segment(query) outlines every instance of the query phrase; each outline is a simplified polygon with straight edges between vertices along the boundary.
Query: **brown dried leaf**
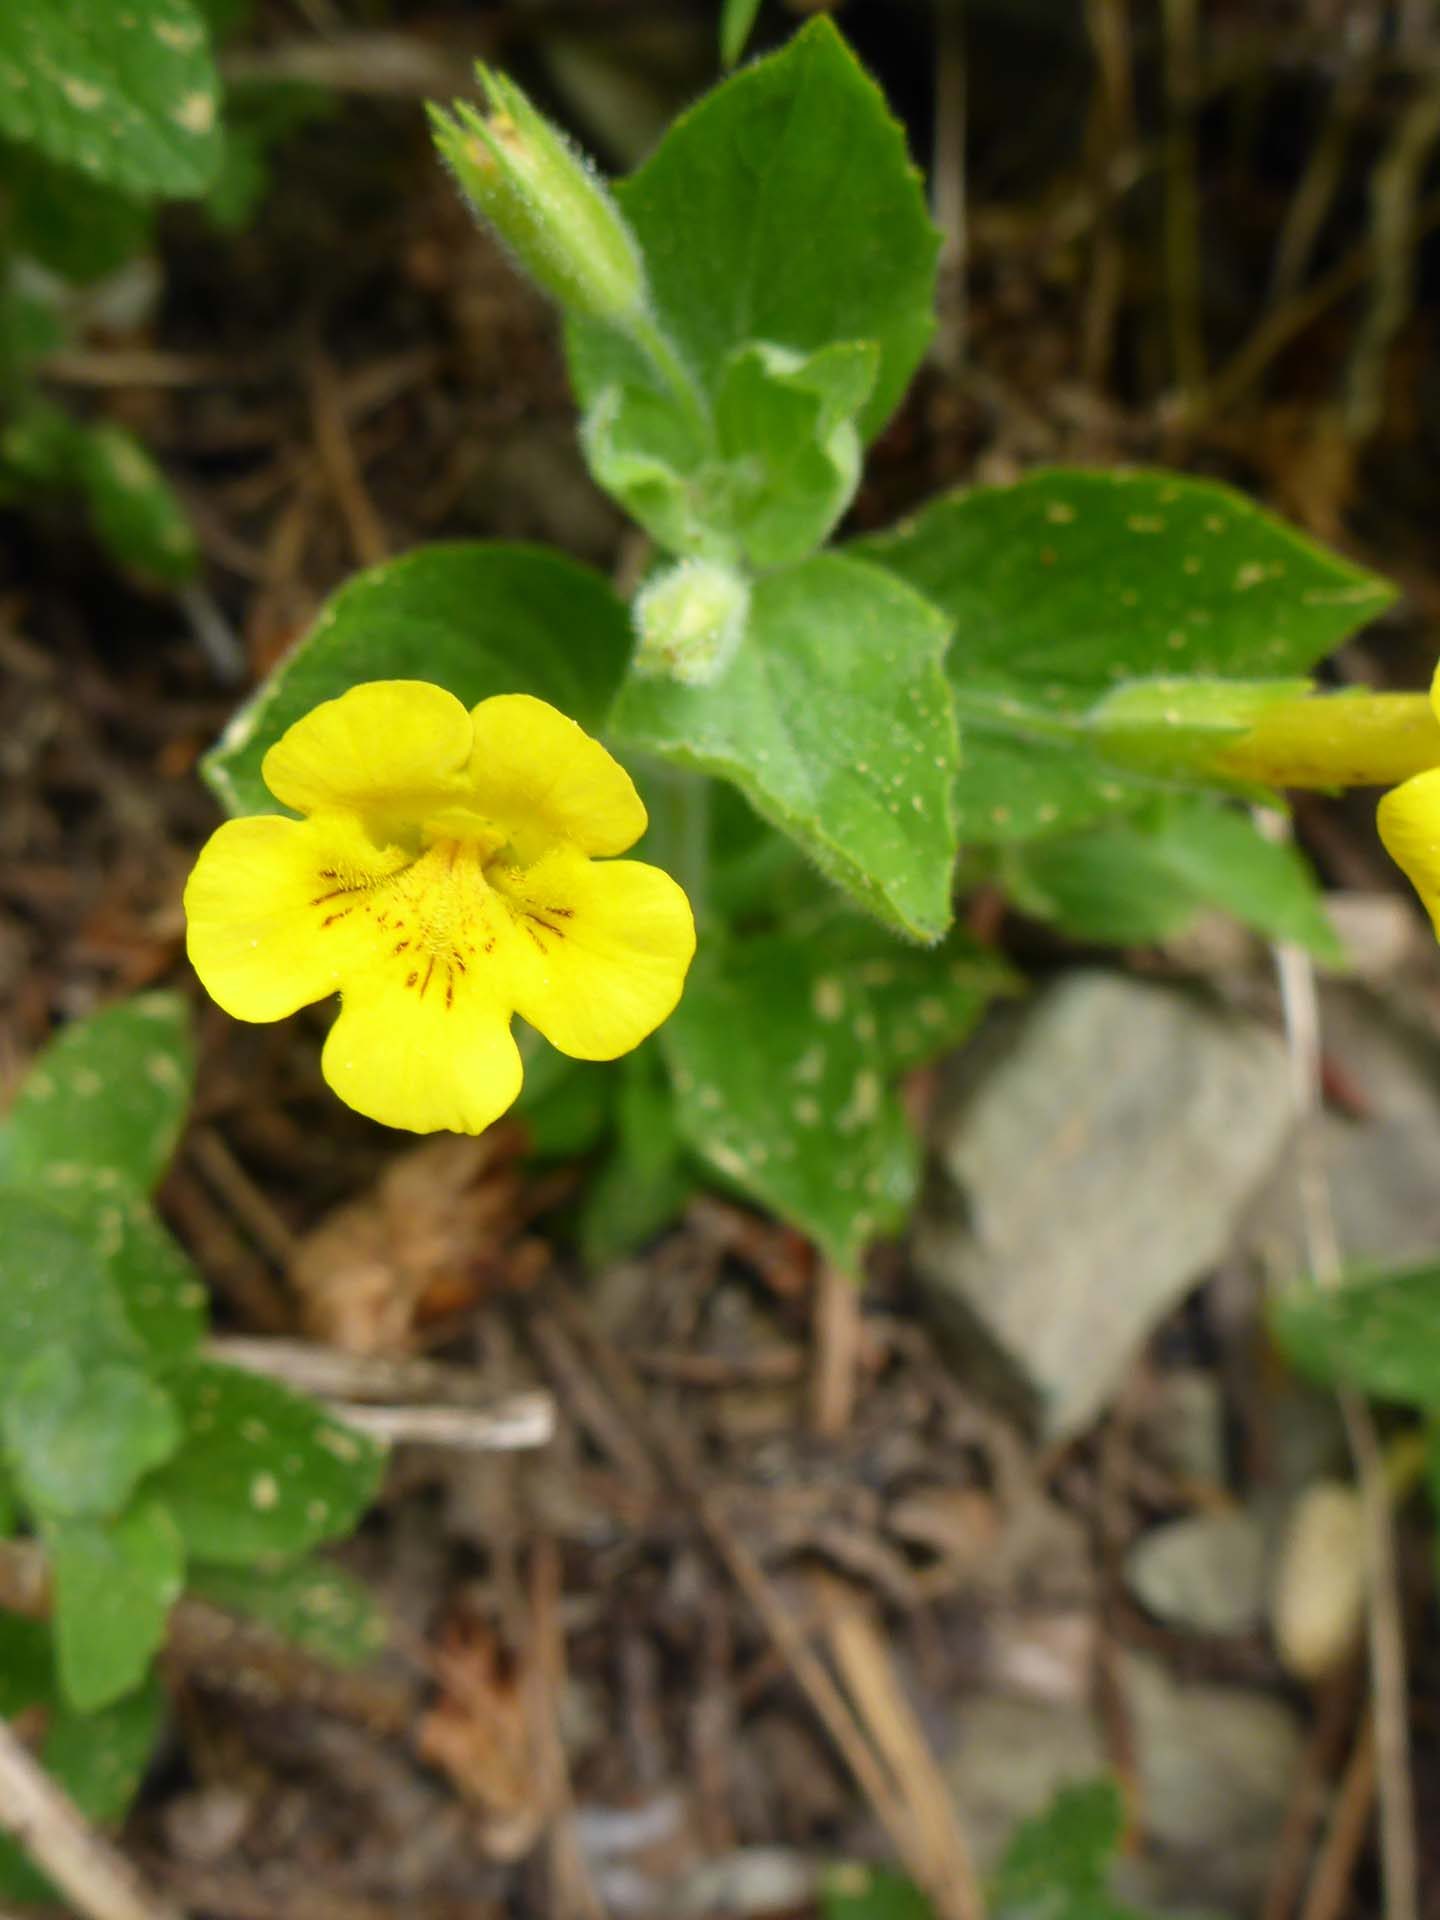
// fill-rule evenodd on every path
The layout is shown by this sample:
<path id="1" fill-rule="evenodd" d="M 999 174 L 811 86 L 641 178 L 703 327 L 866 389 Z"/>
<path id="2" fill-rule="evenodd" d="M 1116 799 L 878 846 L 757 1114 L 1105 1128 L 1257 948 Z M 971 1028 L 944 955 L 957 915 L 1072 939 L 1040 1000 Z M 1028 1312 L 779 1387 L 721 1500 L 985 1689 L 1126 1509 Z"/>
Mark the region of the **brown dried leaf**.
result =
<path id="1" fill-rule="evenodd" d="M 362 1356 L 411 1350 L 424 1326 L 474 1305 L 488 1293 L 530 1283 L 535 1265 L 519 1235 L 526 1213 L 519 1157 L 524 1141 L 518 1128 L 502 1124 L 477 1137 L 441 1136 L 398 1156 L 370 1192 L 335 1209 L 301 1240 L 289 1272 L 308 1334 Z"/>
<path id="2" fill-rule="evenodd" d="M 416 1736 L 419 1756 L 445 1773 L 480 1816 L 479 1845 L 495 1860 L 517 1860 L 533 1847 L 551 1811 L 552 1779 L 536 1710 L 535 1689 L 526 1668 L 507 1656 L 492 1633 L 481 1624 L 456 1619 L 450 1623 L 435 1661 L 442 1691 L 438 1702 L 422 1719 Z"/>

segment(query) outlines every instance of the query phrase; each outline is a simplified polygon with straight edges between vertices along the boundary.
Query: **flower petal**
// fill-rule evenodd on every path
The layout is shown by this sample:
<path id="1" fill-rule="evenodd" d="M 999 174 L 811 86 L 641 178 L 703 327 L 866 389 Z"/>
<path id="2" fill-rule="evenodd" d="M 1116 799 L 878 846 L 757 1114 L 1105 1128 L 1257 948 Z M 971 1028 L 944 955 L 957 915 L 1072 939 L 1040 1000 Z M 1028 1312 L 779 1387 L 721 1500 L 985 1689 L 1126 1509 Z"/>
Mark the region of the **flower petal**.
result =
<path id="1" fill-rule="evenodd" d="M 470 768 L 475 804 L 510 827 L 526 858 L 533 858 L 556 840 L 567 842 L 586 854 L 611 855 L 626 850 L 644 833 L 648 817 L 631 778 L 602 745 L 564 714 L 533 696 L 517 694 L 492 697 L 473 709 L 474 745 Z"/>
<path id="2" fill-rule="evenodd" d="M 1416 888 L 1440 936 L 1440 768 L 1417 775 L 1385 795 L 1378 805 L 1377 822 L 1382 843 Z"/>
<path id="3" fill-rule="evenodd" d="M 374 936 L 356 905 L 370 887 L 395 869 L 403 856 L 377 850 L 350 816 L 328 815 L 304 822 L 273 815 L 229 821 L 216 830 L 201 852 L 184 893 L 189 958 L 207 991 L 231 1016 L 248 1021 L 273 1021 L 335 991 L 356 965 L 363 965 Z"/>
<path id="4" fill-rule="evenodd" d="M 519 936 L 504 953 L 503 972 L 517 1011 L 560 1051 L 582 1059 L 611 1059 L 635 1047 L 669 1015 L 679 998 L 696 942 L 692 912 L 683 890 L 664 871 L 636 861 L 593 862 L 562 848 L 522 873 L 494 877 L 511 907 Z"/>
<path id="5" fill-rule="evenodd" d="M 461 775 L 470 755 L 473 737 L 470 717 L 459 700 L 439 686 L 421 681 L 392 680 L 363 683 L 320 705 L 292 725 L 266 753 L 262 766 L 263 779 L 279 801 L 305 814 L 324 809 L 407 814 L 415 817 L 462 794 Z"/>
<path id="6" fill-rule="evenodd" d="M 356 1110 L 385 1125 L 423 1133 L 445 1130 L 479 1134 L 515 1101 L 522 1084 L 522 1060 L 510 1029 L 510 1012 L 491 994 L 470 987 L 448 999 L 437 987 L 423 994 L 402 984 L 399 976 L 372 972 L 345 989 L 341 1012 L 324 1046 L 321 1071 L 335 1093 Z"/>

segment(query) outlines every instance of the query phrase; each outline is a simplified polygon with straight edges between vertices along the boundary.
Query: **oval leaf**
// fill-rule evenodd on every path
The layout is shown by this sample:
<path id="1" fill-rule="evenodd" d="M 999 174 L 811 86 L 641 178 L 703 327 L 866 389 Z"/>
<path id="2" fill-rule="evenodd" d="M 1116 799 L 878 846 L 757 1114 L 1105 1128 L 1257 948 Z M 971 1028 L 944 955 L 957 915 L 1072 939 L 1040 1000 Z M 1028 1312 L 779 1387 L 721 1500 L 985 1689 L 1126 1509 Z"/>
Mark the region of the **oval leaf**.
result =
<path id="1" fill-rule="evenodd" d="M 97 5 L 94 0 L 6 0 L 0 11 L 0 132 L 92 178 L 135 194 L 180 197 L 202 193 L 219 169 L 222 142 L 217 121 L 219 85 L 204 17 L 189 0 L 126 0 Z"/>
<path id="2" fill-rule="evenodd" d="M 948 614 L 955 632 L 947 663 L 965 748 L 956 794 L 960 836 L 974 842 L 1020 841 L 1132 809 L 1160 786 L 1163 775 L 1107 760 L 1090 734 L 1090 711 L 1120 684 L 1178 675 L 1283 681 L 1303 672 L 1391 602 L 1388 585 L 1313 544 L 1228 488 L 1167 473 L 1055 470 L 1036 472 L 1012 487 L 978 489 L 941 500 L 892 532 L 858 542 L 849 550 L 899 575 Z"/>
<path id="3" fill-rule="evenodd" d="M 246 1564 L 265 1557 L 290 1558 L 351 1530 L 375 1495 L 386 1456 L 372 1441 L 329 1416 L 321 1407 L 262 1377 L 217 1364 L 202 1363 L 183 1368 L 166 1381 L 180 1411 L 186 1437 L 181 1450 L 149 1483 L 171 1511 L 192 1557 L 225 1565 Z"/>
<path id="4" fill-rule="evenodd" d="M 236 717 L 205 764 L 206 777 L 224 806 L 237 815 L 280 810 L 260 777 L 260 764 L 269 746 L 298 718 L 361 681 L 410 677 L 440 683 L 469 705 L 498 693 L 525 692 L 546 700 L 592 731 L 602 724 L 631 649 L 628 615 L 604 578 L 586 567 L 539 548 L 468 543 L 427 547 L 355 577 L 327 604 L 312 629 Z"/>
<path id="5" fill-rule="evenodd" d="M 177 994 L 152 993 L 121 1002 L 63 1028 L 34 1061 L 9 1116 L 3 1148 L 7 1178 L 58 1194 L 89 1183 L 98 1170 L 108 1173 L 112 1184 L 147 1194 L 157 1184 L 171 1156 L 186 1115 L 193 1086 L 194 1054 L 187 1006 Z"/>

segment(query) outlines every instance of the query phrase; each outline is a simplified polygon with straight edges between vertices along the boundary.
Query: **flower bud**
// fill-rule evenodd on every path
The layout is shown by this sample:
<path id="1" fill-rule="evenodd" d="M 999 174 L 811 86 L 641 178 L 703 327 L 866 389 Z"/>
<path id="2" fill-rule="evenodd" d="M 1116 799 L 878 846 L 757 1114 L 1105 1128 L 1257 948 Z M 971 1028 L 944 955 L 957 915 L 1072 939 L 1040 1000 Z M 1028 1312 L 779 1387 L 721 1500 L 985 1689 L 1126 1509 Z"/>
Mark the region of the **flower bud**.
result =
<path id="1" fill-rule="evenodd" d="M 595 171 L 513 82 L 480 66 L 478 70 L 490 110 L 485 116 L 461 102 L 449 114 L 432 106 L 429 113 L 437 146 L 475 210 L 488 221 L 532 279 L 564 309 L 623 327 L 646 307 L 645 276 L 637 241 Z"/>
<path id="2" fill-rule="evenodd" d="M 719 679 L 731 662 L 743 636 L 749 604 L 749 587 L 743 576 L 716 562 L 691 558 L 656 575 L 638 594 L 632 610 L 639 643 L 633 663 L 636 673 L 646 677 L 668 677 L 690 686 L 709 686 Z"/>

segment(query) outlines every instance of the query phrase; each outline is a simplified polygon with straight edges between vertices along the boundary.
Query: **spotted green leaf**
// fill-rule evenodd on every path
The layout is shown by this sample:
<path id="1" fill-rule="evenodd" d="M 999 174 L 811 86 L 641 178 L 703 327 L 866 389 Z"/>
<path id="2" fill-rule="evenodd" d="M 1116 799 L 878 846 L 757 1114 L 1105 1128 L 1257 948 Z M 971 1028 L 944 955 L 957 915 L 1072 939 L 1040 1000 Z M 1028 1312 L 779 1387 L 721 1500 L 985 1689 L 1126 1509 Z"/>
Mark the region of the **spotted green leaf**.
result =
<path id="1" fill-rule="evenodd" d="M 204 18 L 188 0 L 106 0 L 7 0 L 0 12 L 0 132 L 91 178 L 136 195 L 182 197 L 202 193 L 219 167 L 218 82 Z"/>
<path id="2" fill-rule="evenodd" d="M 1126 765 L 1103 754 L 1091 720 L 1094 708 L 1123 684 L 1184 674 L 1212 678 L 1293 680 L 1389 604 L 1393 591 L 1384 583 L 1319 548 L 1226 487 L 1162 473 L 1054 470 L 1035 473 L 1012 487 L 981 489 L 944 498 L 895 530 L 857 543 L 850 551 L 892 570 L 945 611 L 955 633 L 947 661 L 965 750 L 957 787 L 958 826 L 962 840 L 1004 843 L 1074 828 L 1135 807 L 1164 781 L 1163 767 Z"/>
<path id="3" fill-rule="evenodd" d="M 265 751 L 295 719 L 362 680 L 419 677 L 445 686 L 469 705 L 498 693 L 526 692 L 547 700 L 592 731 L 602 723 L 631 649 L 630 629 L 624 608 L 600 574 L 542 548 L 467 542 L 426 547 L 355 577 L 329 602 L 307 635 L 234 719 L 205 765 L 206 776 L 223 805 L 236 814 L 278 811 L 259 774 Z"/>
<path id="4" fill-rule="evenodd" d="M 812 1236 L 837 1265 L 855 1274 L 867 1242 L 898 1225 L 915 1192 L 919 1155 L 893 1086 L 915 1036 L 896 1018 L 895 979 L 887 974 L 866 985 L 864 961 L 829 953 L 823 940 L 781 935 L 712 946 L 701 958 L 680 1007 L 661 1033 L 676 1090 L 679 1127 L 697 1154 L 744 1191 Z M 998 983 L 996 973 L 979 977 L 973 950 L 906 954 L 912 990 L 928 967 L 937 1049 L 974 1019 Z"/>
<path id="5" fill-rule="evenodd" d="M 114 559 L 141 575 L 172 586 L 182 584 L 196 574 L 200 549 L 190 521 L 162 470 L 135 435 L 119 424 L 107 422 L 78 429 L 72 460 L 73 475 L 88 504 L 95 531 Z"/>
<path id="6" fill-rule="evenodd" d="M 48 1708 L 48 1726 L 39 1752 L 45 1767 L 87 1820 L 104 1826 L 120 1818 L 129 1807 L 154 1752 L 166 1705 L 163 1687 L 153 1670 L 135 1691 L 94 1713 L 80 1713 L 55 1697 L 54 1652 L 50 1629 L 41 1623 L 0 1615 L 0 1715 L 8 1715 L 37 1703 Z M 58 1902 L 55 1891 L 10 1837 L 0 1834 L 0 1898 L 28 1903 Z M 19 1659 L 23 1694 L 6 1686 Z"/>
<path id="7" fill-rule="evenodd" d="M 54 1579 L 54 1614 L 59 1678 L 65 1699 L 83 1714 L 109 1705 L 139 1686 L 163 1638 L 168 1614 L 183 1585 L 184 1551 L 179 1531 L 160 1501 L 146 1496 L 113 1521 L 78 1519 L 47 1523 L 43 1531 Z"/>
<path id="8" fill-rule="evenodd" d="M 52 1720 L 42 1751 L 44 1763 L 89 1821 L 108 1823 L 122 1816 L 133 1799 L 153 1754 L 164 1716 L 166 1692 L 153 1670 L 138 1688 L 97 1713 L 81 1714 L 61 1704 Z"/>
<path id="9" fill-rule="evenodd" d="M 173 1454 L 180 1440 L 179 1422 L 167 1394 L 133 1363 L 115 1360 L 83 1370 L 69 1347 L 53 1343 L 34 1353 L 12 1379 L 0 1416 L 0 1426 L 16 1488 L 32 1512 L 64 1518 L 108 1517 L 126 1505 L 140 1478 Z"/>
<path id="10" fill-rule="evenodd" d="M 954 835 L 949 807 L 957 751 L 949 694 L 941 666 L 947 625 L 934 608 L 886 572 L 838 555 L 823 554 L 757 581 L 747 629 L 734 660 L 717 683 L 696 689 L 668 680 L 629 678 L 621 692 L 612 722 L 627 744 L 732 781 L 760 815 L 791 836 L 824 872 L 882 920 L 915 939 L 937 939 L 950 923 Z"/>
<path id="11" fill-rule="evenodd" d="M 152 208 L 68 167 L 58 166 L 36 150 L 11 145 L 0 150 L 0 170 L 11 198 L 11 243 L 19 251 L 72 283 L 83 284 L 113 272 L 149 245 L 154 218 Z"/>
<path id="12" fill-rule="evenodd" d="M 141 1350 L 114 1283 L 101 1261 L 64 1218 L 19 1192 L 0 1189 L 0 1400 L 6 1397 L 31 1356 L 53 1343 L 67 1348 L 83 1368 L 139 1359 Z"/>
<path id="13" fill-rule="evenodd" d="M 205 1332 L 208 1293 L 199 1272 L 144 1198 L 112 1168 L 75 1168 L 67 1184 L 45 1188 L 46 1205 L 60 1215 L 101 1260 L 121 1299 L 126 1317 L 155 1361 L 165 1366 L 194 1352 Z"/>
<path id="14" fill-rule="evenodd" d="M 172 586 L 183 584 L 197 570 L 199 551 L 192 528 L 166 477 L 135 435 L 114 422 L 84 423 L 45 401 L 34 401 L 19 411 L 0 437 L 0 463 L 35 486 L 79 495 L 87 505 L 95 533 L 114 560 L 146 580 Z"/>
<path id="15" fill-rule="evenodd" d="M 151 992 L 117 1004 L 65 1027 L 43 1051 L 22 1084 L 6 1126 L 2 1159 L 11 1183 L 32 1182 L 37 1192 L 58 1194 L 88 1182 L 97 1170 L 108 1170 L 116 1186 L 146 1193 L 157 1183 L 168 1162 L 186 1116 L 193 1082 L 194 1059 L 187 1007 L 177 995 Z"/>
<path id="16" fill-rule="evenodd" d="M 224 1609 L 256 1619 L 294 1643 L 339 1667 L 356 1666 L 374 1657 L 386 1641 L 386 1624 L 376 1599 L 364 1584 L 337 1566 L 309 1559 L 278 1567 L 191 1565 L 187 1579 L 187 1591 Z"/>
<path id="17" fill-rule="evenodd" d="M 264 1378 L 221 1365 L 197 1362 L 168 1375 L 166 1383 L 178 1406 L 184 1430 L 183 1449 L 147 1483 L 167 1505 L 193 1558 L 222 1565 L 246 1564 L 265 1557 L 290 1558 L 350 1531 L 376 1493 L 384 1461 L 384 1452 L 364 1436 L 330 1416 L 321 1407 Z"/>
<path id="18" fill-rule="evenodd" d="M 1380 1399 L 1440 1410 L 1440 1266 L 1432 1264 L 1399 1271 L 1358 1275 L 1331 1289 L 1309 1285 L 1285 1291 L 1272 1304 L 1270 1319 L 1274 1335 L 1291 1360 L 1307 1375 L 1327 1385 L 1344 1386 Z"/>
<path id="19" fill-rule="evenodd" d="M 1013 896 L 1024 909 L 1082 939 L 1126 943 L 1159 940 L 1187 926 L 1204 907 L 1221 907 L 1270 938 L 1294 942 L 1331 964 L 1343 962 L 1343 949 L 1324 911 L 1322 895 L 1310 866 L 1293 846 L 1268 840 L 1243 812 L 1204 799 L 1165 795 L 1148 801 L 1136 814 L 1073 834 L 1044 838 L 1008 850 L 1000 873 Z"/>

